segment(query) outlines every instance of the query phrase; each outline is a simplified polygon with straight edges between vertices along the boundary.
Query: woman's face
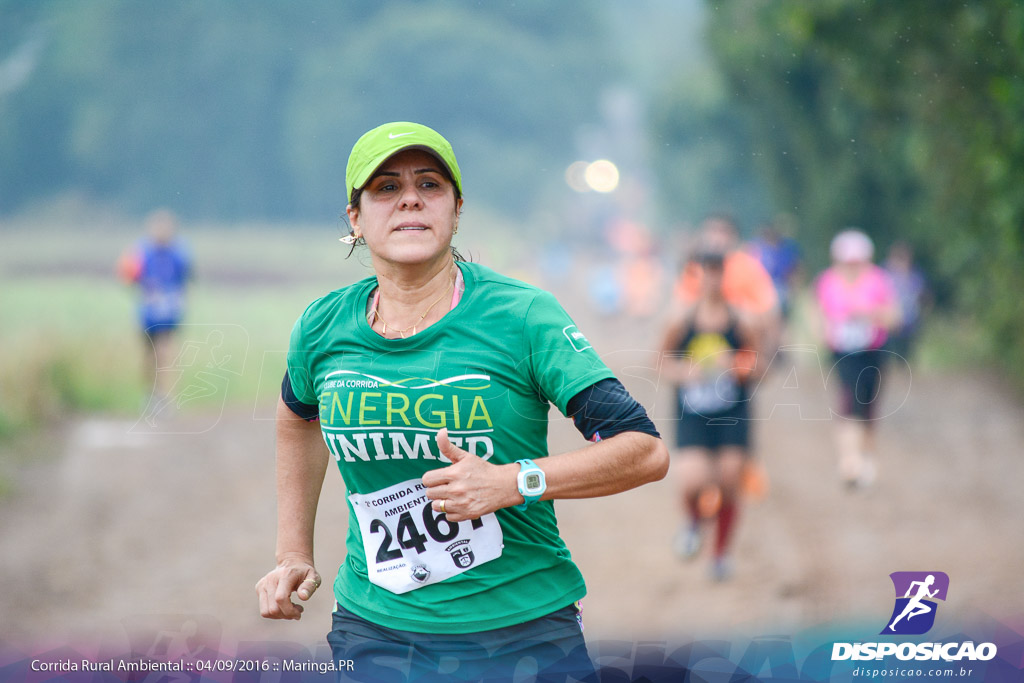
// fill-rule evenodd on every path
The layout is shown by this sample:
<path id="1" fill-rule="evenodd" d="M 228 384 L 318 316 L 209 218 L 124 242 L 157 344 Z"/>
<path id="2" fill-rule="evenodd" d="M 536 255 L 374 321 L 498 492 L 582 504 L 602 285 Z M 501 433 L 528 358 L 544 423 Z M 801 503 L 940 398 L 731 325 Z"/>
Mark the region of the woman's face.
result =
<path id="1" fill-rule="evenodd" d="M 839 272 L 845 277 L 849 279 L 855 279 L 860 276 L 860 274 L 866 270 L 869 264 L 869 261 L 842 261 L 835 264 Z"/>
<path id="2" fill-rule="evenodd" d="M 408 150 L 397 154 L 384 163 L 364 186 L 357 207 L 346 210 L 354 232 L 363 237 L 373 257 L 393 264 L 410 265 L 426 263 L 447 254 L 463 200 L 455 198 L 454 187 L 445 174 L 440 161 L 429 153 L 419 150 Z"/>

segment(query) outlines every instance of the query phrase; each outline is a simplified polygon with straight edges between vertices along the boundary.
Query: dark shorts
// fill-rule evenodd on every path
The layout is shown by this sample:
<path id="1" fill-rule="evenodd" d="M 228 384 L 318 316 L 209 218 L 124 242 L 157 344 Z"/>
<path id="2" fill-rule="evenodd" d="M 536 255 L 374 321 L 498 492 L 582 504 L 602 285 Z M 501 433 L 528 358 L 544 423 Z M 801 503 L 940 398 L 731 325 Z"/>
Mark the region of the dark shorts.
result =
<path id="1" fill-rule="evenodd" d="M 840 399 L 839 412 L 845 417 L 866 420 L 874 419 L 877 409 L 886 352 L 880 349 L 872 349 L 845 353 L 834 353 L 834 370 L 838 376 L 840 387 Z"/>
<path id="2" fill-rule="evenodd" d="M 333 616 L 333 629 L 327 638 L 335 661 L 352 661 L 352 669 L 338 672 L 338 681 L 372 681 L 377 682 L 508 681 L 532 672 L 536 677 L 526 679 L 556 683 L 577 680 L 594 680 L 594 670 L 583 638 L 578 609 L 571 605 L 543 617 L 509 627 L 464 634 L 431 634 L 396 630 L 374 624 L 339 606 Z"/>
<path id="3" fill-rule="evenodd" d="M 727 410 L 711 414 L 696 414 L 683 408 L 680 392 L 676 391 L 677 418 L 676 441 L 676 448 L 701 447 L 714 452 L 722 447 L 729 446 L 750 449 L 750 418 L 749 397 L 745 394 Z"/>
<path id="4" fill-rule="evenodd" d="M 152 339 L 162 335 L 169 334 L 178 328 L 179 323 L 175 321 L 176 322 L 159 322 L 151 323 L 143 322 L 143 332 L 145 337 Z"/>

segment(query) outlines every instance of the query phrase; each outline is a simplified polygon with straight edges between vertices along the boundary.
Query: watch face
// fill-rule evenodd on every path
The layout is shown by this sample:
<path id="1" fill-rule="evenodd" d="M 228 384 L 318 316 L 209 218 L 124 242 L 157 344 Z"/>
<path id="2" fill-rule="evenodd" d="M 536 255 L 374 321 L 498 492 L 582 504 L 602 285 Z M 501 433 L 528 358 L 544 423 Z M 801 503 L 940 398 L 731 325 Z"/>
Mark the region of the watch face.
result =
<path id="1" fill-rule="evenodd" d="M 525 478 L 525 485 L 528 490 L 535 490 L 541 487 L 541 480 L 540 476 L 536 473 L 528 473 Z"/>

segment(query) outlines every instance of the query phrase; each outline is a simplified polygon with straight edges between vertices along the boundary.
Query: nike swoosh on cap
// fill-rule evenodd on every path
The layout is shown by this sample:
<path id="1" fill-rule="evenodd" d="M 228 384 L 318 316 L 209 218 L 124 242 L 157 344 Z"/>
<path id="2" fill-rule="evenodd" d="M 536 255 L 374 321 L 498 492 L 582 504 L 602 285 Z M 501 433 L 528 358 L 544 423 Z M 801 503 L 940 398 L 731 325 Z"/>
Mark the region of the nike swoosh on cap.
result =
<path id="1" fill-rule="evenodd" d="M 407 132 L 405 133 L 399 133 L 397 134 L 391 133 L 388 135 L 389 139 L 394 139 L 412 134 L 412 132 Z"/>

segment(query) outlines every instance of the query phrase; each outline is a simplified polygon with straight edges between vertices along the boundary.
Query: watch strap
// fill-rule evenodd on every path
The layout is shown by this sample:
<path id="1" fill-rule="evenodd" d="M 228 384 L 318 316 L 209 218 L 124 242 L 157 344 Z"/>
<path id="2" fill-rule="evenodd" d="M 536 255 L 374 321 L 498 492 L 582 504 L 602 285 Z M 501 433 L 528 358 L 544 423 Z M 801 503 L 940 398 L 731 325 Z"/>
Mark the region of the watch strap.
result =
<path id="1" fill-rule="evenodd" d="M 546 488 L 543 470 L 531 460 L 527 459 L 522 459 L 516 461 L 520 466 L 520 471 L 517 477 L 517 485 L 519 492 L 524 498 L 524 502 L 513 507 L 518 510 L 525 510 L 530 505 L 540 500 L 541 496 Z M 529 495 L 525 492 L 521 483 L 524 474 L 533 471 L 540 472 L 541 480 L 545 485 L 541 492 L 535 495 Z"/>

